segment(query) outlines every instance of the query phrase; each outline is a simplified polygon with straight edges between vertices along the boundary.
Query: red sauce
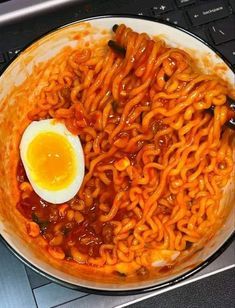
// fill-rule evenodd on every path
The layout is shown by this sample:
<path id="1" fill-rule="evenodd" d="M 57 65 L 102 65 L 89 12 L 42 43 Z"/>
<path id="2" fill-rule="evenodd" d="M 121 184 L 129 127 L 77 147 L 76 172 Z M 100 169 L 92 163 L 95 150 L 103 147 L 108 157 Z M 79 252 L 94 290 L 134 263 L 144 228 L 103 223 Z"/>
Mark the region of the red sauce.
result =
<path id="1" fill-rule="evenodd" d="M 63 218 L 59 214 L 59 205 L 49 203 L 43 200 L 33 191 L 27 199 L 21 199 L 17 205 L 17 208 L 23 216 L 38 223 L 41 231 L 41 235 L 49 242 L 56 234 L 55 227 L 59 227 L 59 232 L 63 234 L 63 242 L 59 245 L 65 253 L 67 258 L 70 258 L 70 248 L 72 243 L 82 253 L 94 257 L 99 257 L 99 249 L 101 245 L 105 243 L 108 244 L 112 243 L 113 235 L 113 226 L 109 223 L 104 223 L 99 220 L 99 216 L 101 215 L 98 205 L 95 201 L 90 207 L 80 211 L 84 218 L 82 222 L 78 223 L 74 220 L 69 221 L 66 214 Z M 19 184 L 28 180 L 21 161 L 18 166 L 17 177 Z M 65 204 L 69 205 L 68 211 L 69 210 L 72 202 L 74 204 L 79 202 L 78 196 Z M 125 212 L 120 215 L 125 218 Z"/>
<path id="2" fill-rule="evenodd" d="M 166 273 L 170 272 L 172 270 L 172 266 L 168 265 L 170 266 L 164 266 L 159 269 L 159 273 L 165 274 Z"/>

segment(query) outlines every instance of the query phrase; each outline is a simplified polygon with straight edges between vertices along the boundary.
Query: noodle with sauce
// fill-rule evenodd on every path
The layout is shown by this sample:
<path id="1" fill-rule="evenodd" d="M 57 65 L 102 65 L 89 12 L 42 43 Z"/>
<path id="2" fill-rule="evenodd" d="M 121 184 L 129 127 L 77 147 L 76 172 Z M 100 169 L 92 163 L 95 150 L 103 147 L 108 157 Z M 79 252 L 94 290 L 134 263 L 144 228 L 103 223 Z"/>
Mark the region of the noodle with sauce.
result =
<path id="1" fill-rule="evenodd" d="M 27 179 L 22 164 L 19 164 L 17 176 L 21 193 L 18 209 L 29 220 L 28 233 L 35 238 L 40 233 L 48 243 L 48 251 L 54 258 L 99 267 L 112 266 L 113 270 L 126 275 L 132 274 L 145 275 L 154 266 L 161 266 L 173 264 L 180 253 L 188 249 L 203 238 L 209 238 L 213 232 L 218 216 L 223 189 L 230 177 L 233 167 L 231 139 L 235 135 L 228 129 L 224 129 L 224 124 L 229 118 L 230 111 L 226 105 L 227 96 L 232 95 L 227 83 L 214 75 L 206 75 L 197 70 L 191 57 L 183 50 L 167 46 L 164 41 L 158 39 L 154 40 L 144 33 L 139 34 L 120 24 L 115 30 L 114 38 L 120 49 L 116 51 L 110 47 L 66 50 L 55 58 L 52 71 L 47 72 L 48 85 L 39 92 L 37 107 L 31 110 L 28 115 L 30 120 L 53 118 L 64 123 L 69 130 L 80 137 L 84 151 L 86 172 L 82 186 L 76 196 L 66 204 L 56 205 L 43 201 L 33 190 Z M 214 105 L 214 114 L 205 111 Z"/>

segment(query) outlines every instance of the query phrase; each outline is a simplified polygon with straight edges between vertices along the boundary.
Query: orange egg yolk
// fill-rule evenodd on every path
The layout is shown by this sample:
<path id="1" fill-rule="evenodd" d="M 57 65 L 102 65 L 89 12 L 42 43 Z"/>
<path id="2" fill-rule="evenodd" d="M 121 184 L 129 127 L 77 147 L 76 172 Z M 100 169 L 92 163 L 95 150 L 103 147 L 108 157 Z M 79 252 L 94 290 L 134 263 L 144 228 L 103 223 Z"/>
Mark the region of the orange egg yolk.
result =
<path id="1" fill-rule="evenodd" d="M 27 161 L 29 165 L 30 171 L 34 181 L 42 188 L 50 190 L 59 190 L 67 187 L 71 183 L 75 176 L 76 170 L 76 159 L 75 161 L 76 154 L 74 150 L 71 145 L 65 137 L 59 134 L 51 132 L 44 132 L 36 136 L 29 145 L 27 152 Z"/>

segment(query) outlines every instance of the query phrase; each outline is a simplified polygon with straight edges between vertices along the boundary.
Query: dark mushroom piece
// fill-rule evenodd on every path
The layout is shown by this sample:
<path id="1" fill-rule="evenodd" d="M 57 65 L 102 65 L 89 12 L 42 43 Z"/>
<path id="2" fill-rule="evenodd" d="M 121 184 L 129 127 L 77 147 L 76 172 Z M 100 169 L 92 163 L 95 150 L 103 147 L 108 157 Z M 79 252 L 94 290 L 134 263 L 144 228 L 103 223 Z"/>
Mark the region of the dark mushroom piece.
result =
<path id="1" fill-rule="evenodd" d="M 117 24 L 116 24 L 112 27 L 112 31 L 115 32 L 116 32 L 117 29 L 119 25 Z"/>
<path id="2" fill-rule="evenodd" d="M 117 54 L 123 57 L 125 57 L 126 51 L 126 49 L 118 44 L 118 43 L 112 40 L 109 40 L 108 42 L 108 46 Z"/>
<path id="3" fill-rule="evenodd" d="M 229 110 L 228 121 L 224 124 L 228 127 L 234 130 L 235 130 L 235 101 L 233 100 L 229 97 L 227 99 L 227 104 L 229 108 Z M 208 109 L 207 110 L 208 112 L 213 115 L 214 113 L 214 108 L 216 107 L 212 106 Z"/>

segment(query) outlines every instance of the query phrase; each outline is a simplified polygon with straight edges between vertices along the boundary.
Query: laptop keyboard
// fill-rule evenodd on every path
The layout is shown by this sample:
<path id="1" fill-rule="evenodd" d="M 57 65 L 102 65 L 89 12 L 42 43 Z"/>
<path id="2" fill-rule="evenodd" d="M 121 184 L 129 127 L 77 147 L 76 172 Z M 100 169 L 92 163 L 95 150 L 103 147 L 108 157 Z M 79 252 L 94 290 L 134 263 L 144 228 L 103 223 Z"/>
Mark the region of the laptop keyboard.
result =
<path id="1" fill-rule="evenodd" d="M 84 18 L 95 15 L 110 14 L 133 14 L 153 17 L 157 20 L 162 20 L 186 29 L 202 38 L 225 56 L 225 57 L 235 69 L 235 0 L 143 0 L 110 0 L 102 1 L 78 1 L 57 9 L 53 12 L 45 12 L 22 21 L 11 24 L 0 26 L 0 72 L 14 56 L 31 41 L 46 32 L 58 26 Z M 0 1 L 0 18 L 1 16 L 1 0 Z"/>

